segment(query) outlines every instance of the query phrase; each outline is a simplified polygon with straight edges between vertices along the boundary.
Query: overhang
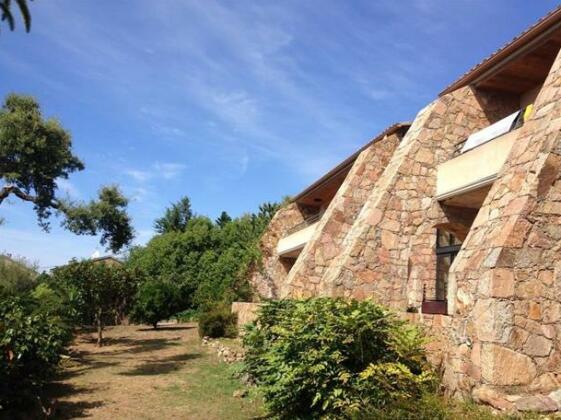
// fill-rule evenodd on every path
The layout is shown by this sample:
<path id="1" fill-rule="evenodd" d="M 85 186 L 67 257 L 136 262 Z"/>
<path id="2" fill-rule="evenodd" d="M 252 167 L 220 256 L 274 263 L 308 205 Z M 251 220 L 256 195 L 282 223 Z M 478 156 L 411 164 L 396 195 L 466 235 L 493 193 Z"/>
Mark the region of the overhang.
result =
<path id="1" fill-rule="evenodd" d="M 526 91 L 537 85 L 543 83 L 561 46 L 561 7 L 558 7 L 500 49 L 478 64 L 442 91 L 440 97 L 465 86 L 471 85 L 481 89 L 495 90 L 518 94 Z"/>

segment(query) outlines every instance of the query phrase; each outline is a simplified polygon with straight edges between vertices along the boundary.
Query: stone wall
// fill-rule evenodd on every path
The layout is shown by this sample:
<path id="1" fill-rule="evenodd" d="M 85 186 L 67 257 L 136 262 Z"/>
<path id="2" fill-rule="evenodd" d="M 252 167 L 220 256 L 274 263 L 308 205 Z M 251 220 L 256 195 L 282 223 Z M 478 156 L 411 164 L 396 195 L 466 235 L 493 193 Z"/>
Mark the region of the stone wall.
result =
<path id="1" fill-rule="evenodd" d="M 501 116 L 506 115 L 517 106 L 515 99 L 479 94 L 467 87 L 439 98 L 420 112 L 373 188 L 352 227 L 342 241 L 342 250 L 328 267 L 318 285 L 308 283 L 293 285 L 289 295 L 298 297 L 313 294 L 352 297 L 360 299 L 371 297 L 382 303 L 402 310 L 409 306 L 420 306 L 423 284 L 434 282 L 436 266 L 434 250 L 436 237 L 435 226 L 457 222 L 435 201 L 436 167 L 453 156 L 458 143 L 466 139 L 469 134 L 488 125 Z"/>
<path id="2" fill-rule="evenodd" d="M 450 392 L 473 397 L 501 408 L 561 408 L 561 346 L 561 60 L 559 56 L 535 102 L 533 116 L 516 132 L 517 138 L 508 158 L 479 211 L 470 213 L 442 205 L 435 199 L 437 166 L 453 157 L 458 145 L 472 133 L 518 109 L 518 97 L 480 92 L 468 86 L 440 97 L 420 112 L 401 143 L 388 137 L 360 155 L 290 274 L 275 255 L 277 242 L 289 229 L 304 218 L 294 203 L 278 212 L 264 238 L 265 257 L 263 270 L 253 278 L 262 296 L 273 297 L 341 296 L 361 299 L 370 298 L 399 310 L 421 306 L 423 286 L 434 286 L 436 274 L 436 228 L 441 227 L 454 232 L 465 241 L 450 270 L 448 297 L 450 316 L 411 316 L 429 327 L 434 337 L 431 354 L 434 363 L 442 368 L 445 385 Z"/>
<path id="3" fill-rule="evenodd" d="M 284 237 L 291 228 L 303 222 L 312 210 L 294 203 L 289 203 L 279 209 L 270 222 L 260 241 L 260 248 L 262 255 L 261 264 L 253 270 L 250 276 L 250 283 L 254 291 L 254 297 L 257 301 L 263 298 L 277 298 L 279 289 L 284 282 L 290 268 L 286 261 L 280 258 L 277 252 L 277 246 L 280 239 Z"/>
<path id="4" fill-rule="evenodd" d="M 232 302 L 231 312 L 237 315 L 237 322 L 238 330 L 241 331 L 244 325 L 246 325 L 252 322 L 256 319 L 258 310 L 260 306 L 260 303 L 242 302 Z"/>
<path id="5" fill-rule="evenodd" d="M 341 252 L 344 238 L 350 229 L 363 205 L 394 152 L 408 126 L 406 126 L 376 141 L 360 153 L 347 176 L 323 215 L 312 237 L 303 250 L 283 285 L 281 295 L 287 295 L 296 290 L 305 290 L 310 295 L 316 295 L 318 286 L 325 271 L 335 257 Z"/>
<path id="6" fill-rule="evenodd" d="M 561 83 L 560 70 L 561 58 L 558 57 L 534 105 L 534 115 L 520 130 L 511 153 L 487 197 L 460 252 L 451 268 L 451 286 L 449 291 L 453 320 L 451 328 L 452 344 L 445 379 L 448 389 L 464 394 L 471 392 L 482 401 L 491 394 L 494 400 L 506 405 L 509 401 L 496 396 L 502 393 L 525 392 L 546 394 L 561 387 L 561 183 Z M 541 396 L 538 401 L 545 401 L 546 396 Z"/>

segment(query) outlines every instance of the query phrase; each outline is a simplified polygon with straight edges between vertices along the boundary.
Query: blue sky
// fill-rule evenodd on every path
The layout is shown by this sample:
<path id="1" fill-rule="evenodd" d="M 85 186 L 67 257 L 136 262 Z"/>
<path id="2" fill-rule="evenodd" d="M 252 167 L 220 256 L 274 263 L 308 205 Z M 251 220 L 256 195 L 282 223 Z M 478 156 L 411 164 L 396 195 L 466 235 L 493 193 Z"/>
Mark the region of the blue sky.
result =
<path id="1" fill-rule="evenodd" d="M 436 97 L 438 92 L 477 62 L 501 46 L 557 5 L 554 1 L 488 0 L 274 1 L 239 1 L 129 0 L 115 1 L 37 0 L 30 4 L 33 20 L 32 33 L 2 31 L 0 38 L 0 97 L 12 92 L 31 94 L 39 99 L 46 116 L 56 116 L 72 134 L 75 152 L 86 162 L 86 169 L 60 185 L 62 192 L 75 199 L 91 199 L 100 185 L 117 183 L 131 199 L 130 208 L 139 244 L 151 237 L 153 220 L 171 203 L 188 194 L 196 212 L 216 217 L 223 209 L 235 216 L 256 209 L 259 203 L 296 193 L 393 122 L 413 119 L 418 110 Z M 96 250 L 104 253 L 96 238 L 73 235 L 59 228 L 55 218 L 50 234 L 39 230 L 30 205 L 12 200 L 0 208 L 0 216 L 7 220 L 0 228 L 0 250 L 28 257 L 44 268 L 65 262 L 72 257 L 88 257 Z"/>

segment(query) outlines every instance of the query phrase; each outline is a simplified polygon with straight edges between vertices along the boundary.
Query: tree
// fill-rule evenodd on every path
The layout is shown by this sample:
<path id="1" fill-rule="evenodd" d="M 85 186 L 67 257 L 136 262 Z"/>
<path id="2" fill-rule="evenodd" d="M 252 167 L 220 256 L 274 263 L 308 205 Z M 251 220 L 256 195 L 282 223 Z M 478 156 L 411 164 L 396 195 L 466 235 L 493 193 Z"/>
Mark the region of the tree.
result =
<path id="1" fill-rule="evenodd" d="M 193 216 L 190 201 L 188 197 L 183 197 L 183 198 L 166 209 L 164 216 L 156 220 L 154 224 L 155 231 L 159 233 L 180 232 L 184 231 L 189 221 Z"/>
<path id="2" fill-rule="evenodd" d="M 98 200 L 87 203 L 77 203 L 57 196 L 59 179 L 67 179 L 71 173 L 83 170 L 85 166 L 80 159 L 72 153 L 71 135 L 55 119 L 44 119 L 37 101 L 33 97 L 10 94 L 0 110 L 0 181 L 4 183 L 0 187 L 0 206 L 8 196 L 14 196 L 22 200 L 33 204 L 38 223 L 45 231 L 49 230 L 49 219 L 53 212 L 60 214 L 65 218 L 62 225 L 73 233 L 93 235 L 101 234 L 101 243 L 115 252 L 131 242 L 133 235 L 130 219 L 126 212 L 128 201 L 115 186 L 107 186 L 100 189 Z"/>
<path id="3" fill-rule="evenodd" d="M 155 330 L 159 321 L 169 318 L 178 312 L 179 289 L 174 283 L 161 279 L 150 279 L 141 284 L 137 293 L 131 315 L 132 321 L 150 324 Z"/>
<path id="4" fill-rule="evenodd" d="M 0 255 L 0 300 L 4 297 L 22 295 L 31 290 L 36 286 L 38 273 L 37 272 L 37 266 L 22 258 L 15 258 L 5 255 Z"/>
<path id="5" fill-rule="evenodd" d="M 248 299 L 251 295 L 251 289 L 248 280 L 248 272 L 260 261 L 259 240 L 277 206 L 269 203 L 261 207 L 258 214 L 246 214 L 231 220 L 220 227 L 220 222 L 213 223 L 209 218 L 202 216 L 193 216 L 182 232 L 174 231 L 154 236 L 145 247 L 136 247 L 131 251 L 127 264 L 141 270 L 152 278 L 163 278 L 179 286 L 180 292 L 180 310 L 193 309 L 199 310 L 211 307 L 217 302 L 228 303 L 235 300 Z M 222 215 L 219 219 L 227 220 Z"/>
<path id="6" fill-rule="evenodd" d="M 71 304 L 75 309 L 82 323 L 94 323 L 97 330 L 97 344 L 101 347 L 103 343 L 103 331 L 106 319 L 112 320 L 123 311 L 125 307 L 129 305 L 136 291 L 138 280 L 137 275 L 124 267 L 108 265 L 103 263 L 89 260 L 79 262 L 74 260 L 65 266 L 54 268 L 52 276 L 52 284 L 67 290 L 72 300 Z"/>
<path id="7" fill-rule="evenodd" d="M 226 211 L 222 211 L 222 212 L 215 222 L 220 228 L 224 227 L 226 224 L 232 221 L 232 219 L 228 214 Z"/>
<path id="8" fill-rule="evenodd" d="M 9 28 L 13 31 L 15 28 L 15 19 L 11 9 L 12 4 L 12 0 L 0 0 L 0 20 L 8 23 Z M 31 16 L 27 4 L 27 0 L 13 0 L 17 5 L 22 16 L 25 28 L 28 33 L 31 27 Z"/>

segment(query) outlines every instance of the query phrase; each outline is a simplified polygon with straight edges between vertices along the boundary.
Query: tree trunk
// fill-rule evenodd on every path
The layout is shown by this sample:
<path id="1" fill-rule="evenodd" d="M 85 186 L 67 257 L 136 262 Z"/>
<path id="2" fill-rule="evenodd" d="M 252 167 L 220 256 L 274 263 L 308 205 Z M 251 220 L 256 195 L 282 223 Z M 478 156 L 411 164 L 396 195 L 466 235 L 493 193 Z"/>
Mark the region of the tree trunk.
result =
<path id="1" fill-rule="evenodd" d="M 156 322 L 152 324 L 154 329 L 157 329 L 158 323 L 159 322 Z"/>
<path id="2" fill-rule="evenodd" d="M 102 347 L 103 343 L 102 344 L 103 336 L 103 330 L 102 311 L 98 310 L 96 318 L 97 318 L 97 331 L 98 335 L 97 340 L 97 345 L 98 347 Z"/>

